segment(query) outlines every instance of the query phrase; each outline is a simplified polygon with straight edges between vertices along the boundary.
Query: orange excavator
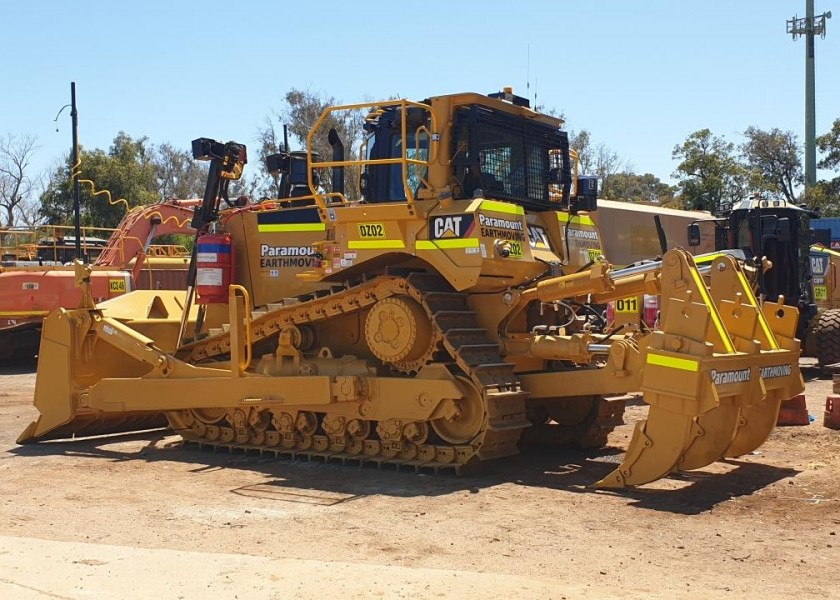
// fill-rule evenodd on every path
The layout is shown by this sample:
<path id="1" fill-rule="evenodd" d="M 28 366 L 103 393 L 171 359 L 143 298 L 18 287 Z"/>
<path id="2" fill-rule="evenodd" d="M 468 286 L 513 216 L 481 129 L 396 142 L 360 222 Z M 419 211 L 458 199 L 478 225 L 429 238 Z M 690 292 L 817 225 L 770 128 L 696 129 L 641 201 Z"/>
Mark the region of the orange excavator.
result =
<path id="1" fill-rule="evenodd" d="M 118 227 L 112 234 L 94 262 L 90 277 L 91 294 L 98 303 L 137 289 L 184 289 L 189 258 L 170 246 L 152 246 L 153 239 L 168 234 L 189 234 L 194 232 L 191 226 L 193 208 L 199 200 L 169 200 L 158 203 L 137 207 L 127 213 Z M 72 308 L 79 305 L 83 293 L 77 285 L 73 266 L 48 266 L 33 263 L 9 262 L 0 266 L 0 361 L 23 360 L 33 357 L 37 353 L 43 318 L 53 310 L 61 307 Z"/>

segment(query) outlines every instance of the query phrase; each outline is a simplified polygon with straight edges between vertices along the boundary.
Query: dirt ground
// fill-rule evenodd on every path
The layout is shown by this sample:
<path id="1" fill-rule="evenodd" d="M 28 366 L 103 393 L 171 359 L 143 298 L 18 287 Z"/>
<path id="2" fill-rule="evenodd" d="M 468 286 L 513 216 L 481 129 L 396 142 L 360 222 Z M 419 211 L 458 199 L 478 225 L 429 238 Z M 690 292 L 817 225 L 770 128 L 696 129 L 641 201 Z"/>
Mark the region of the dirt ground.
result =
<path id="1" fill-rule="evenodd" d="M 587 486 L 615 467 L 644 408 L 629 406 L 624 425 L 612 435 L 609 449 L 588 453 L 531 451 L 503 463 L 490 475 L 461 478 L 364 469 L 206 451 L 179 445 L 179 437 L 166 432 L 17 447 L 15 438 L 37 413 L 31 405 L 35 377 L 32 367 L 2 370 L 0 383 L 0 597 L 17 599 L 148 598 L 498 598 L 840 598 L 840 432 L 822 427 L 822 413 L 831 382 L 807 371 L 807 405 L 816 422 L 804 427 L 778 428 L 758 453 L 621 493 L 595 491 Z"/>

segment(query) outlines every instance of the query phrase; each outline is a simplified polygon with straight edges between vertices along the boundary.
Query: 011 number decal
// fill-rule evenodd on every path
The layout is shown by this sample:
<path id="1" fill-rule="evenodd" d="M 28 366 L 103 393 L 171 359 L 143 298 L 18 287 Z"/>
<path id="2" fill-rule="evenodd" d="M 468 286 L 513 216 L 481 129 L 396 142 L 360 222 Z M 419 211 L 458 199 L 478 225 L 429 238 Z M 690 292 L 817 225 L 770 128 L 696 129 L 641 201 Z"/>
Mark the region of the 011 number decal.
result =
<path id="1" fill-rule="evenodd" d="M 616 312 L 621 313 L 639 313 L 639 301 L 638 297 L 628 297 L 630 298 L 619 299 L 615 301 L 615 308 Z"/>

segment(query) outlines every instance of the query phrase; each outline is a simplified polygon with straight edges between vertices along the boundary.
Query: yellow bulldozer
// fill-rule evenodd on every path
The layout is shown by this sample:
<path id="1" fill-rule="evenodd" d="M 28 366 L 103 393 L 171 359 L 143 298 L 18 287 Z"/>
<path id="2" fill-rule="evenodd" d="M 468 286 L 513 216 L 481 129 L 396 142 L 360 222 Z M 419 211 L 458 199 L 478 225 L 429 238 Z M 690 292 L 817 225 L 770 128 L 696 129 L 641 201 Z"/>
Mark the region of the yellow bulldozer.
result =
<path id="1" fill-rule="evenodd" d="M 619 270 L 610 265 L 591 215 L 597 208 L 597 179 L 577 174 L 577 164 L 561 120 L 533 110 L 509 89 L 492 95 L 468 93 L 327 108 L 309 132 L 306 151 L 284 151 L 268 158 L 269 168 L 280 177 L 280 198 L 253 205 L 229 201 L 228 186 L 243 173 L 245 146 L 202 138 L 193 142 L 193 156 L 211 162 L 206 192 L 192 223 L 197 235 L 186 297 L 168 292 L 135 292 L 96 307 L 87 294 L 79 310 L 56 310 L 44 322 L 35 398 L 40 417 L 20 435 L 19 443 L 136 428 L 161 412 L 184 439 L 203 446 L 250 449 L 289 456 L 460 472 L 516 453 L 525 439 L 598 448 L 621 419 L 627 393 L 640 393 L 650 408 L 647 419 L 638 423 L 623 463 L 596 485 L 612 488 L 649 483 L 675 470 L 700 468 L 722 458 L 750 453 L 765 441 L 775 424 L 780 402 L 802 392 L 796 308 L 767 301 L 760 307 L 736 258 L 724 252 L 699 266 L 688 252 L 673 248 L 658 261 Z M 606 302 L 642 294 L 660 295 L 660 327 L 653 331 L 633 322 L 608 330 L 603 314 Z M 348 160 L 338 133 L 324 125 L 340 111 L 367 109 L 361 156 Z M 325 137 L 333 149 L 328 160 L 313 153 L 314 142 Z M 353 175 L 360 194 L 345 194 L 345 180 Z M 87 286 L 85 268 L 78 266 L 79 284 Z"/>

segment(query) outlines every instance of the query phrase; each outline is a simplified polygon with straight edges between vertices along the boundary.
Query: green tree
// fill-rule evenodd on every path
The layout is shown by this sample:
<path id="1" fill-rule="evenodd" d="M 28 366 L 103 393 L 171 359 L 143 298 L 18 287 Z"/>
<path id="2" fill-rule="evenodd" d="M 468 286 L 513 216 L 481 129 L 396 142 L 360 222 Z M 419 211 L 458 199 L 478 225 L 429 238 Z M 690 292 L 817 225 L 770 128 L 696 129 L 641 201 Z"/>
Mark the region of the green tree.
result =
<path id="1" fill-rule="evenodd" d="M 316 121 L 327 108 L 342 104 L 334 97 L 292 88 L 284 97 L 284 104 L 280 111 L 275 111 L 271 117 L 266 118 L 264 125 L 258 129 L 257 135 L 259 164 L 258 175 L 261 181 L 258 187 L 259 192 L 277 197 L 277 183 L 265 170 L 265 156 L 280 150 L 282 146 L 282 124 L 287 125 L 290 136 L 290 150 L 305 150 L 309 133 Z M 319 134 L 313 138 L 312 149 L 322 161 L 330 161 L 332 156 L 332 149 L 327 140 L 327 134 L 331 128 L 335 128 L 344 145 L 346 159 L 357 158 L 363 139 L 363 123 L 367 111 L 363 110 L 332 111 L 319 128 Z M 345 169 L 345 194 L 351 197 L 359 197 L 358 180 L 358 169 Z M 323 187 L 328 191 L 332 190 L 331 173 L 325 169 L 321 174 Z"/>
<path id="2" fill-rule="evenodd" d="M 829 180 L 821 180 L 804 194 L 803 198 L 811 207 L 820 208 L 824 216 L 840 216 L 840 175 Z M 834 121 L 831 131 L 816 138 L 817 147 L 822 157 L 817 166 L 821 169 L 840 171 L 840 117 Z"/>
<path id="3" fill-rule="evenodd" d="M 745 167 L 739 163 L 735 155 L 735 146 L 720 137 L 713 136 L 709 129 L 703 129 L 690 134 L 683 144 L 675 147 L 672 153 L 673 158 L 680 161 L 673 176 L 679 181 L 677 185 L 687 208 L 698 210 L 717 211 L 722 201 L 734 201 L 744 197 L 748 188 L 748 173 Z"/>
<path id="4" fill-rule="evenodd" d="M 570 148 L 577 153 L 578 157 L 579 169 L 581 174 L 590 174 L 595 164 L 595 151 L 592 145 L 591 134 L 584 129 L 577 132 L 573 131 L 569 132 Z"/>
<path id="5" fill-rule="evenodd" d="M 606 199 L 633 202 L 653 202 L 662 204 L 673 201 L 674 196 L 674 189 L 652 174 L 648 173 L 641 175 L 630 172 L 619 172 L 611 176 L 609 188 L 601 195 Z"/>
<path id="6" fill-rule="evenodd" d="M 207 165 L 193 159 L 191 153 L 177 148 L 168 143 L 163 143 L 153 148 L 151 159 L 153 163 L 158 189 L 159 197 L 163 199 L 175 198 L 184 199 L 202 197 L 207 177 Z"/>
<path id="7" fill-rule="evenodd" d="M 740 146 L 745 165 L 750 173 L 750 187 L 755 190 L 768 192 L 773 195 L 778 195 L 790 202 L 796 202 L 795 187 L 802 184 L 804 179 L 797 136 L 791 131 L 783 132 L 777 128 L 767 131 L 751 126 L 746 129 L 743 135 L 746 141 Z"/>
<path id="8" fill-rule="evenodd" d="M 159 187 L 154 163 L 145 137 L 135 140 L 122 131 L 115 138 L 107 153 L 100 149 L 90 151 L 80 148 L 79 179 L 92 181 L 95 191 L 90 184 L 80 183 L 80 212 L 83 225 L 115 228 L 126 212 L 125 201 L 131 206 L 147 204 L 159 199 Z M 68 157 L 64 163 L 53 172 L 41 197 L 41 213 L 49 224 L 68 224 L 72 222 L 73 208 L 71 173 L 71 163 Z M 110 193 L 110 202 L 108 194 L 98 192 L 106 190 Z"/>
<path id="9" fill-rule="evenodd" d="M 822 169 L 836 170 L 840 170 L 840 117 L 834 121 L 831 131 L 816 138 L 816 143 L 820 153 L 824 155 L 818 163 L 818 167 Z"/>
<path id="10" fill-rule="evenodd" d="M 579 173 L 596 175 L 599 180 L 599 195 L 605 198 L 611 188 L 614 176 L 621 171 L 622 165 L 626 163 L 620 156 L 603 143 L 594 144 L 589 131 L 584 129 L 577 132 L 572 131 L 569 133 L 570 147 L 578 156 L 578 163 Z"/>

